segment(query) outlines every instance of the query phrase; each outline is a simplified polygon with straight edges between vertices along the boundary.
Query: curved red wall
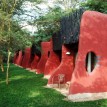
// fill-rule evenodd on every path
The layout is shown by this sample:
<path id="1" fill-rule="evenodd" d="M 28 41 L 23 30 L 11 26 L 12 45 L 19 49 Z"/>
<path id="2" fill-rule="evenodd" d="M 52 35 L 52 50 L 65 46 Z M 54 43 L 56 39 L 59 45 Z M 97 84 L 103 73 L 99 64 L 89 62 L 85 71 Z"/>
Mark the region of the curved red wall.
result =
<path id="1" fill-rule="evenodd" d="M 36 54 L 33 61 L 31 64 L 31 69 L 36 69 L 37 67 L 37 65 L 40 59 L 40 56 L 39 58 Z"/>
<path id="2" fill-rule="evenodd" d="M 19 51 L 17 51 L 17 53 L 16 51 L 13 59 L 13 63 L 16 64 L 17 59 L 19 55 Z"/>
<path id="3" fill-rule="evenodd" d="M 53 83 L 52 82 L 53 77 L 58 76 L 58 74 L 65 74 L 65 82 L 70 81 L 72 76 L 72 74 L 74 67 L 74 53 L 71 51 L 72 50 L 63 45 L 62 48 L 62 59 L 61 63 L 57 69 L 55 69 L 48 81 L 48 85 Z M 72 53 L 69 55 L 65 54 L 68 52 Z"/>
<path id="4" fill-rule="evenodd" d="M 60 57 L 56 52 L 52 51 L 50 51 L 50 55 L 46 63 L 45 68 L 44 75 L 48 77 L 50 77 L 50 76 L 55 69 L 59 66 L 60 62 Z"/>
<path id="5" fill-rule="evenodd" d="M 27 68 L 31 69 L 31 65 L 35 57 L 36 56 L 32 56 L 30 53 L 30 58 L 28 64 L 27 63 Z"/>
<path id="6" fill-rule="evenodd" d="M 21 67 L 23 62 L 24 57 L 23 53 L 22 55 L 22 59 L 20 65 Z"/>
<path id="7" fill-rule="evenodd" d="M 50 42 L 41 42 L 41 44 L 42 52 L 40 53 L 42 53 L 40 61 L 38 63 L 36 71 L 38 73 L 43 73 L 44 71 L 46 62 L 48 58 L 48 53 L 50 50 Z"/>
<path id="8" fill-rule="evenodd" d="M 49 78 L 53 71 L 59 66 L 60 62 L 60 58 L 59 54 L 53 51 L 53 44 L 51 39 L 50 44 L 50 54 L 48 59 L 45 65 L 45 68 L 44 73 L 45 77 L 48 77 Z"/>
<path id="9" fill-rule="evenodd" d="M 82 18 L 80 30 L 79 47 L 78 56 L 75 68 L 71 81 L 70 87 L 69 94 L 86 93 L 94 93 L 103 92 L 107 92 L 107 50 L 106 52 L 107 48 L 107 15 L 98 12 L 92 11 L 87 11 L 83 14 Z M 97 64 L 94 69 L 91 73 L 87 73 L 85 66 L 86 56 L 89 51 L 90 53 L 90 51 L 94 52 L 96 55 L 98 60 Z"/>
<path id="10" fill-rule="evenodd" d="M 16 63 L 18 65 L 20 65 L 22 60 L 22 51 L 19 51 L 19 54 L 17 58 Z"/>
<path id="11" fill-rule="evenodd" d="M 26 48 L 24 54 L 22 62 L 22 67 L 27 68 L 28 68 L 30 59 L 31 52 L 31 48 Z"/>

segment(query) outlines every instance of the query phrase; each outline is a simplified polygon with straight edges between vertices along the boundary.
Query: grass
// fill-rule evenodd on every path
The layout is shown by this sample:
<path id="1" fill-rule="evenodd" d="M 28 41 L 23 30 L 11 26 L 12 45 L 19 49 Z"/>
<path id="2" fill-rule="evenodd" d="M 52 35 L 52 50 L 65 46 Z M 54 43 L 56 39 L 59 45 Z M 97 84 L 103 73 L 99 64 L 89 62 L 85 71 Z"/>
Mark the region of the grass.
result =
<path id="1" fill-rule="evenodd" d="M 66 98 L 58 92 L 53 89 L 49 89 L 42 86 L 45 86 L 47 84 L 47 80 L 45 79 L 43 79 L 43 75 L 41 74 L 36 74 L 28 71 L 22 68 L 17 67 L 12 64 L 11 63 L 10 72 L 10 81 L 9 85 L 6 85 L 5 80 L 5 73 L 2 73 L 0 70 L 0 107 L 107 107 L 107 100 L 102 100 L 87 102 L 81 102 L 77 103 L 65 101 L 62 99 Z"/>

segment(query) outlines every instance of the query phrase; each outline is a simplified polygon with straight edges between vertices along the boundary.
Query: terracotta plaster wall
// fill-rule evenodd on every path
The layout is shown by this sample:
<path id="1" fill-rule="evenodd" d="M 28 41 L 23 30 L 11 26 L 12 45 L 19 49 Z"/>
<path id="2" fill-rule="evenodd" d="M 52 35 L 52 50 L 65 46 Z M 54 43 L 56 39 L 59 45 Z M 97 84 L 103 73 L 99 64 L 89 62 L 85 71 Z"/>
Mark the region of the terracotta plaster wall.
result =
<path id="1" fill-rule="evenodd" d="M 28 64 L 27 63 L 27 68 L 31 69 L 31 65 L 35 57 L 36 56 L 32 56 L 30 53 L 30 58 Z"/>
<path id="2" fill-rule="evenodd" d="M 57 52 L 53 51 L 53 43 L 51 39 L 50 44 L 50 54 L 48 59 L 45 65 L 44 75 L 46 76 L 50 76 L 55 69 L 59 66 L 60 62 L 60 56 Z"/>
<path id="3" fill-rule="evenodd" d="M 45 68 L 44 75 L 46 76 L 50 76 L 55 69 L 59 66 L 60 62 L 60 55 L 59 55 L 55 52 L 54 51 L 50 51 L 50 55 L 46 63 Z"/>
<path id="4" fill-rule="evenodd" d="M 22 51 L 19 51 L 19 54 L 17 58 L 16 63 L 18 65 L 20 65 L 22 60 Z"/>
<path id="5" fill-rule="evenodd" d="M 70 49 L 67 47 L 63 45 L 62 48 L 62 59 L 60 65 L 59 64 L 58 68 L 55 69 L 48 81 L 48 84 L 52 84 L 52 79 L 58 76 L 58 74 L 64 74 L 65 76 L 65 82 L 72 80 L 71 79 L 74 67 L 74 54 L 71 49 Z M 70 54 L 68 55 L 65 53 L 70 52 Z M 54 81 L 53 82 L 54 84 Z"/>
<path id="6" fill-rule="evenodd" d="M 39 62 L 38 63 L 36 71 L 38 73 L 44 73 L 45 65 L 48 58 L 48 52 L 50 52 L 50 42 L 41 42 L 41 47 L 42 51 L 41 54 L 42 54 Z"/>
<path id="7" fill-rule="evenodd" d="M 80 29 L 79 46 L 79 48 L 77 60 L 75 68 L 71 81 L 69 92 L 69 94 L 86 93 L 107 92 L 107 50 L 107 16 L 106 14 L 98 13 L 100 12 L 90 11 L 85 11 L 82 17 Z M 86 56 L 88 52 L 93 52 L 96 54 L 98 61 L 95 67 L 91 73 L 88 73 L 86 70 L 85 66 Z"/>
<path id="8" fill-rule="evenodd" d="M 24 54 L 22 62 L 22 67 L 27 68 L 28 68 L 29 63 L 30 59 L 31 52 L 31 48 L 26 48 Z"/>
<path id="9" fill-rule="evenodd" d="M 40 59 L 40 57 L 36 55 L 35 56 L 33 62 L 31 64 L 31 69 L 37 69 L 37 65 Z"/>

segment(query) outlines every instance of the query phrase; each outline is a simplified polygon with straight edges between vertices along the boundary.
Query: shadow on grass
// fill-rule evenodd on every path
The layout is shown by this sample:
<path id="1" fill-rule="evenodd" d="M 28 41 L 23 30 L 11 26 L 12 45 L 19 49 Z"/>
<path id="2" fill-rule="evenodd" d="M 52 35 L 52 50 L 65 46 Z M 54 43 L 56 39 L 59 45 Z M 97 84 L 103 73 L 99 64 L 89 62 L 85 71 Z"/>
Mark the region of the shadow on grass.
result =
<path id="1" fill-rule="evenodd" d="M 58 92 L 53 89 L 49 89 L 42 86 L 45 86 L 47 84 L 47 80 L 45 79 L 43 79 L 43 75 L 41 74 L 35 74 L 27 71 L 27 70 L 17 67 L 13 65 L 12 66 L 10 69 L 10 83 L 11 84 L 7 85 L 2 81 L 5 81 L 5 73 L 1 73 L 0 71 L 0 82 L 1 80 L 0 87 L 0 107 L 107 107 L 106 102 L 107 104 L 107 100 L 102 100 L 90 102 L 86 102 L 76 103 L 64 101 L 64 96 L 62 95 Z"/>

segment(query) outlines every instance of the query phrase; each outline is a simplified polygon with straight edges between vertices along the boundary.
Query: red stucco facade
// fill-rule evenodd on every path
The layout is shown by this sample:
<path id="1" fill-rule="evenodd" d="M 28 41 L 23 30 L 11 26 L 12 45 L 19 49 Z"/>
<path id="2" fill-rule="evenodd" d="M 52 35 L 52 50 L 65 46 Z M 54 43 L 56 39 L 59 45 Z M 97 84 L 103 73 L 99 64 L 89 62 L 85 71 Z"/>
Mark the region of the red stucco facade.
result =
<path id="1" fill-rule="evenodd" d="M 100 12 L 90 11 L 86 11 L 83 15 L 82 17 L 80 29 L 79 46 L 78 55 L 75 68 L 71 81 L 69 92 L 69 94 L 86 93 L 92 93 L 107 92 L 107 50 L 107 16 L 106 14 L 98 13 Z M 88 52 L 93 52 L 96 54 L 98 62 L 97 63 L 95 67 L 91 73 L 88 73 L 86 70 L 85 66 L 86 56 Z"/>
<path id="2" fill-rule="evenodd" d="M 21 65 L 22 58 L 23 56 L 22 55 L 22 51 L 19 51 L 19 54 L 16 60 L 16 64 L 19 65 Z"/>
<path id="3" fill-rule="evenodd" d="M 48 81 L 48 84 L 52 84 L 52 79 L 56 76 L 58 76 L 58 74 L 64 74 L 65 76 L 65 82 L 72 80 L 71 79 L 74 67 L 74 53 L 71 51 L 72 50 L 67 47 L 63 45 L 62 48 L 62 59 L 60 65 L 59 64 L 58 68 L 56 68 L 52 74 L 51 75 L 51 76 Z M 68 56 L 67 52 L 71 52 L 70 53 Z"/>
<path id="4" fill-rule="evenodd" d="M 38 73 L 44 73 L 45 65 L 48 58 L 48 52 L 50 52 L 50 42 L 41 42 L 41 47 L 42 51 L 41 54 L 42 54 L 39 62 L 38 63 L 36 71 Z"/>
<path id="5" fill-rule="evenodd" d="M 58 53 L 53 51 L 53 44 L 51 39 L 50 44 L 50 54 L 48 59 L 45 65 L 44 75 L 45 77 L 48 76 L 48 78 L 49 78 L 53 71 L 59 66 L 60 62 L 60 57 L 61 57 L 59 53 L 58 55 Z"/>
<path id="6" fill-rule="evenodd" d="M 26 48 L 24 54 L 22 62 L 22 65 L 21 66 L 25 68 L 28 68 L 29 67 L 29 63 L 31 54 L 31 48 Z"/>
<path id="7" fill-rule="evenodd" d="M 36 55 L 35 56 L 33 62 L 31 64 L 31 69 L 37 69 L 37 65 L 40 59 L 40 57 Z"/>

